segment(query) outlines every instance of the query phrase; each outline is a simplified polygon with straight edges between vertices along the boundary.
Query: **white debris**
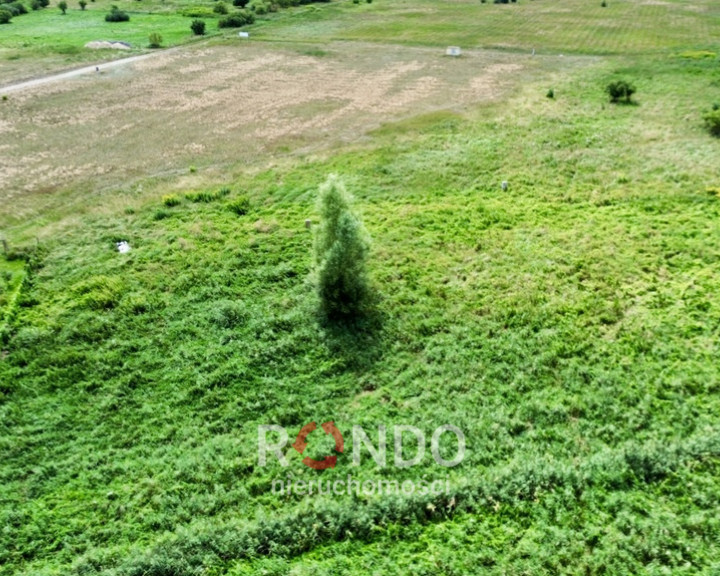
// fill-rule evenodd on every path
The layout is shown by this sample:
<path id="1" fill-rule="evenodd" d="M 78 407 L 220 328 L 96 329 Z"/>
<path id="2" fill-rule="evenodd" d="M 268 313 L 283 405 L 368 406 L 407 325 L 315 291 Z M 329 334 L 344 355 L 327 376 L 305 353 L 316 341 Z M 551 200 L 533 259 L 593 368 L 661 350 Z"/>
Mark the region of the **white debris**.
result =
<path id="1" fill-rule="evenodd" d="M 249 33 L 247 32 L 240 31 L 239 33 L 238 31 L 238 36 L 242 38 L 249 38 Z"/>
<path id="2" fill-rule="evenodd" d="M 129 43 L 120 41 L 92 41 L 85 44 L 85 48 L 96 49 L 108 49 L 125 50 L 129 50 L 133 47 Z"/>
<path id="3" fill-rule="evenodd" d="M 508 182 L 506 181 L 502 181 L 501 186 L 503 191 L 506 191 L 508 188 Z"/>
<path id="4" fill-rule="evenodd" d="M 456 46 L 450 46 L 446 48 L 446 55 L 449 56 L 460 56 L 461 54 L 461 48 Z"/>
<path id="5" fill-rule="evenodd" d="M 127 253 L 131 250 L 129 243 L 126 241 L 121 241 L 116 243 L 116 245 L 118 252 L 122 254 Z"/>

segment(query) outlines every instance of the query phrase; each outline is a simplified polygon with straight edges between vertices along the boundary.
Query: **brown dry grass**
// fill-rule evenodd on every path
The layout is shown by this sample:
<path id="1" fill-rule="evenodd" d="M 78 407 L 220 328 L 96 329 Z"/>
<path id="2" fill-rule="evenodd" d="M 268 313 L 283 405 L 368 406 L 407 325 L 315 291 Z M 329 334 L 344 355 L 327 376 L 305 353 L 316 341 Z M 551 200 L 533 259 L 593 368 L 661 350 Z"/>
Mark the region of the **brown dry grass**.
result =
<path id="1" fill-rule="evenodd" d="M 120 190 L 138 195 L 153 179 L 169 177 L 179 186 L 196 187 L 227 176 L 227 169 L 270 160 L 275 155 L 293 151 L 325 149 L 339 142 L 353 141 L 385 122 L 436 109 L 458 108 L 499 97 L 520 70 L 542 67 L 537 58 L 468 51 L 459 59 L 446 58 L 438 49 L 392 47 L 343 43 L 328 45 L 324 56 L 305 56 L 300 45 L 291 49 L 259 43 L 230 46 L 190 47 L 109 70 L 14 93 L 0 108 L 0 227 L 18 228 L 48 212 L 66 209 L 74 203 L 109 202 Z M 188 174 L 189 165 L 198 167 L 198 174 Z"/>

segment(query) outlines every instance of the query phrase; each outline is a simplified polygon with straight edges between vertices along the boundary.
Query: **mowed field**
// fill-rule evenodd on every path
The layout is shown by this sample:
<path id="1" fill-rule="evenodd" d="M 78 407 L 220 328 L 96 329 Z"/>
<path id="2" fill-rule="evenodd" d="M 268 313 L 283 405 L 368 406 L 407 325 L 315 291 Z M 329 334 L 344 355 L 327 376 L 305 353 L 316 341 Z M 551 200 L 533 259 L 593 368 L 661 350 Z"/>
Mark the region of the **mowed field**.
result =
<path id="1" fill-rule="evenodd" d="M 8 94 L 0 104 L 0 232 L 10 251 L 0 262 L 0 574 L 140 576 L 263 575 L 491 575 L 717 574 L 720 536 L 720 275 L 720 141 L 703 129 L 702 114 L 720 101 L 720 27 L 714 2 L 530 2 L 507 5 L 375 0 L 372 4 L 339 2 L 278 12 L 250 27 L 250 40 L 224 36 L 107 70 Z M 318 187 L 332 173 L 344 179 L 373 241 L 368 265 L 375 302 L 370 313 L 352 324 L 326 323 L 318 316 L 311 257 Z M 378 467 L 367 455 L 353 466 L 351 428 L 361 424 L 375 441 L 378 426 L 414 425 L 428 436 L 443 423 L 462 429 L 468 450 L 460 466 L 445 469 L 428 456 L 417 467 Z M 288 445 L 289 467 L 258 461 L 258 425 L 281 424 L 293 438 L 304 424 L 333 420 L 347 439 L 335 470 L 311 471 Z M 443 481 L 443 494 L 287 495 L 272 490 L 277 479 L 343 481 L 349 474 L 361 481 Z M 611 105 L 603 88 L 617 77 L 631 80 L 638 89 L 632 105 Z M 306 454 L 318 458 L 332 452 L 333 442 L 316 430 Z M 443 56 L 449 43 L 464 48 L 460 59 Z M 443 437 L 442 454 L 453 454 L 452 438 Z"/>
<path id="2" fill-rule="evenodd" d="M 281 46 L 236 41 L 232 46 L 193 47 L 156 55 L 150 59 L 13 94 L 0 110 L 3 137 L 0 182 L 2 201 L 0 220 L 5 226 L 26 228 L 49 211 L 87 204 L 89 197 L 99 196 L 111 202 L 115 194 L 125 195 L 152 178 L 176 178 L 194 167 L 203 173 L 202 177 L 183 179 L 182 186 L 206 182 L 208 177 L 225 180 L 227 167 L 261 163 L 296 150 L 322 150 L 339 141 L 353 141 L 385 122 L 439 109 L 460 109 L 481 101 L 491 102 L 502 97 L 515 72 L 526 69 L 529 76 L 555 66 L 542 60 L 468 51 L 461 61 L 448 61 L 439 50 L 399 47 L 390 51 L 380 46 L 331 42 L 320 53 L 314 45 Z"/>

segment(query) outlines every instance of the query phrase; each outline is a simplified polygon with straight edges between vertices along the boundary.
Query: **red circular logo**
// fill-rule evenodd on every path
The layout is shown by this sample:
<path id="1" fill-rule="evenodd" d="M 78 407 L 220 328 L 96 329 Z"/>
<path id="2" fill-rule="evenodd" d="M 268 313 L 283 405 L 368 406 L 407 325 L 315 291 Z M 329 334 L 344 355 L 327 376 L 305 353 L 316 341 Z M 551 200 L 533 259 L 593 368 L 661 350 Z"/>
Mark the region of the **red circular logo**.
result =
<path id="1" fill-rule="evenodd" d="M 303 426 L 297 436 L 296 440 L 292 445 L 298 453 L 302 455 L 308 445 L 307 440 L 307 436 L 317 428 L 315 421 Z M 315 460 L 306 456 L 301 462 L 305 465 L 316 470 L 322 470 L 335 467 L 338 458 L 334 456 L 327 456 L 322 460 Z M 342 435 L 332 420 L 321 425 L 326 434 L 332 435 L 335 440 L 335 450 L 343 454 L 344 448 L 344 440 Z"/>

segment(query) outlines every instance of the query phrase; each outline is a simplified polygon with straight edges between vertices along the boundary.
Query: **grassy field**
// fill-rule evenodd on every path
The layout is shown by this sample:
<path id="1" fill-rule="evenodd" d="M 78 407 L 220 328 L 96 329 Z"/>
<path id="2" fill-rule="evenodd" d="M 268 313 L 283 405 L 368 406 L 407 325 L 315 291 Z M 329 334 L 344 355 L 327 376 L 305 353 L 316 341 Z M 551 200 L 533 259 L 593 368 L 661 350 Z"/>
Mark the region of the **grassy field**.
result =
<path id="1" fill-rule="evenodd" d="M 1 215 L 11 248 L 22 260 L 0 261 L 0 314 L 24 275 L 10 324 L 0 335 L 0 574 L 144 575 L 589 574 L 717 574 L 720 530 L 717 495 L 720 488 L 720 304 L 720 179 L 716 165 L 720 142 L 704 132 L 700 115 L 720 98 L 720 69 L 711 37 L 719 32 L 710 2 L 694 4 L 706 24 L 680 31 L 669 17 L 645 22 L 649 32 L 633 54 L 622 39 L 628 18 L 596 40 L 595 57 L 571 35 L 552 40 L 563 57 L 477 50 L 458 60 L 433 59 L 441 37 L 396 38 L 414 4 L 418 30 L 430 30 L 440 21 L 424 1 L 398 3 L 392 10 L 377 1 L 370 5 L 329 5 L 297 14 L 282 13 L 255 28 L 267 41 L 249 48 L 236 68 L 203 84 L 208 94 L 236 90 L 261 113 L 252 129 L 279 137 L 251 145 L 246 120 L 219 95 L 211 108 L 197 110 L 174 94 L 134 90 L 130 106 L 200 116 L 223 147 L 196 138 L 197 124 L 174 130 L 172 146 L 206 144 L 190 157 L 166 159 L 166 175 L 141 178 L 162 162 L 104 174 L 79 166 L 57 189 L 32 190 L 42 171 L 6 189 Z M 468 452 L 461 466 L 378 469 L 369 458 L 351 468 L 349 446 L 333 471 L 314 472 L 289 449 L 290 468 L 258 466 L 257 425 L 280 424 L 293 434 L 310 421 L 334 420 L 347 439 L 352 425 L 408 424 L 428 432 L 449 422 L 466 432 Z M 325 324 L 318 320 L 310 275 L 312 236 L 304 221 L 315 218 L 317 188 L 331 172 L 344 178 L 373 240 L 369 267 L 377 302 L 371 316 L 351 325 Z M 237 49 L 222 42 L 102 78 L 102 86 L 74 85 L 14 96 L 4 105 L 4 129 L 33 112 L 50 125 L 53 109 L 64 111 L 57 124 L 80 135 L 68 107 L 82 89 L 86 116 L 107 105 L 114 86 L 157 87 L 212 60 L 230 60 Z M 350 472 L 360 480 L 447 480 L 450 493 L 437 496 L 281 496 L 271 490 L 278 477 L 342 479 Z M 575 10 L 573 0 L 545 5 L 536 1 L 506 6 L 457 3 L 438 5 L 448 20 L 455 5 L 460 40 L 468 10 L 532 10 L 591 35 L 594 20 Z M 137 155 L 146 134 L 128 125 L 107 155 L 115 164 Z M 603 87 L 620 76 L 637 85 L 636 105 L 609 105 Z M 21 138 L 13 136 L 2 149 L 14 167 L 45 152 L 40 147 L 23 156 Z M 684 18 L 696 13 L 680 2 L 640 6 Z M 344 95 L 350 99 L 329 124 L 327 101 Z M 325 454 L 328 438 L 312 433 L 313 456 Z M 367 84 L 383 85 L 371 98 L 348 96 Z M 255 62 L 249 93 L 241 92 L 248 64 Z M 300 113 L 291 103 L 317 84 Z M 368 14 L 340 33 L 354 9 Z M 231 208 L 246 196 L 250 212 L 240 216 Z M 385 14 L 387 29 L 378 33 L 373 14 Z M 286 85 L 287 100 L 266 100 Z M 224 136 L 218 130 L 231 119 L 239 123 Z M 118 241 L 129 241 L 131 252 L 118 254 Z M 436 90 L 411 92 L 408 86 L 436 86 Z M 161 133 L 166 116 L 148 130 Z M 390 45 L 398 39 L 425 47 Z"/>
<path id="2" fill-rule="evenodd" d="M 498 5 L 471 0 L 440 2 L 429 0 L 396 0 L 398 1 L 355 5 L 349 2 L 338 2 L 312 13 L 312 17 L 286 12 L 256 26 L 258 37 L 288 40 L 348 40 L 435 46 L 459 45 L 469 48 L 489 48 L 548 53 L 602 54 L 661 53 L 679 47 L 700 47 L 717 46 L 717 30 L 720 25 L 720 6 L 711 0 L 692 2 L 684 0 L 654 1 L 617 0 L 602 8 L 600 1 L 572 0 L 553 2 L 542 0 L 521 0 L 516 4 Z"/>
<path id="3" fill-rule="evenodd" d="M 87 3 L 85 11 L 81 10 L 77 2 L 68 2 L 69 8 L 64 16 L 54 3 L 50 7 L 37 11 L 29 10 L 28 14 L 13 18 L 12 23 L 0 28 L 0 86 L 22 79 L 37 76 L 61 68 L 69 68 L 85 64 L 124 57 L 148 50 L 149 34 L 156 32 L 162 35 L 164 48 L 188 42 L 193 39 L 190 27 L 191 18 L 184 17 L 178 13 L 190 4 L 181 2 L 144 0 L 140 2 L 133 0 L 99 0 Z M 100 40 L 124 41 L 132 45 L 132 50 L 96 50 L 85 48 L 86 43 Z M 104 17 L 110 11 L 111 5 L 116 5 L 130 14 L 130 22 L 112 23 L 105 22 Z M 208 21 L 208 33 L 217 33 L 217 22 L 211 17 Z M 209 9 L 212 3 L 206 2 Z"/>

